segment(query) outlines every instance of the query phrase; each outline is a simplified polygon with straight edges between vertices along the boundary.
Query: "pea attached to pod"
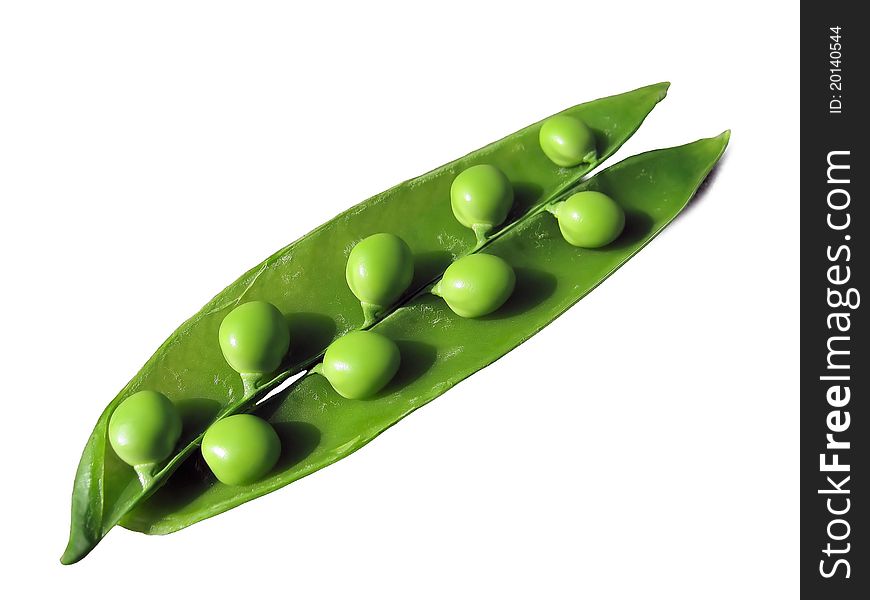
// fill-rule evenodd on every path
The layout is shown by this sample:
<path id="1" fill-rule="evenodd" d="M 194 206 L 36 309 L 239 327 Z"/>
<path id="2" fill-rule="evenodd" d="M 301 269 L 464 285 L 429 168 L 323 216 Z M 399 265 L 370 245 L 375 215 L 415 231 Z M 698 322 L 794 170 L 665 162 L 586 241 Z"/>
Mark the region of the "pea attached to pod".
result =
<path id="1" fill-rule="evenodd" d="M 147 484 L 158 464 L 168 457 L 178 442 L 182 429 L 182 421 L 176 408 L 166 396 L 155 391 L 143 390 L 129 396 L 114 410 L 109 421 L 108 436 L 111 447 L 122 461 L 134 467 L 143 486 Z"/>
<path id="2" fill-rule="evenodd" d="M 432 289 L 432 293 L 443 298 L 454 313 L 464 318 L 476 318 L 490 314 L 499 309 L 513 293 L 516 281 L 515 273 L 510 265 L 498 256 L 480 253 L 466 256 L 452 263 L 446 270 L 442 278 Z"/>
<path id="3" fill-rule="evenodd" d="M 312 370 L 323 375 L 338 394 L 349 399 L 363 399 L 372 397 L 385 387 L 393 378 L 399 369 L 401 358 L 400 352 L 395 342 L 380 334 L 370 331 L 356 331 L 347 334 L 334 341 L 327 349 L 322 363 Z"/>
<path id="4" fill-rule="evenodd" d="M 262 301 L 252 301 L 240 305 L 227 314 L 221 323 L 219 330 L 219 341 L 224 357 L 233 369 L 241 374 L 246 386 L 263 374 L 270 373 L 277 369 L 289 349 L 290 339 L 288 324 L 280 310 L 272 304 Z"/>
<path id="5" fill-rule="evenodd" d="M 540 129 L 539 136 L 539 143 L 546 156 L 557 165 L 563 167 L 573 167 L 583 163 L 590 164 L 596 160 L 597 153 L 594 133 L 581 119 L 567 115 L 556 115 L 545 120 Z"/>
<path id="6" fill-rule="evenodd" d="M 548 211 L 556 216 L 560 230 L 565 240 L 574 246 L 593 249 L 605 246 L 613 242 L 623 231 L 625 223 L 625 214 L 620 205 L 607 195 L 596 191 L 582 191 L 572 195 L 564 201 L 548 207 Z"/>
<path id="7" fill-rule="evenodd" d="M 413 256 L 409 247 L 402 239 L 392 233 L 379 233 L 370 236 L 357 243 L 350 253 L 346 267 L 346 281 L 352 292 L 361 303 L 365 321 L 364 326 L 370 325 L 379 313 L 396 302 L 407 289 L 413 279 L 414 269 Z"/>
<path id="8" fill-rule="evenodd" d="M 203 436 L 201 451 L 207 464 L 218 480 L 227 485 L 242 485 L 252 483 L 260 479 L 274 467 L 280 455 L 281 449 L 280 439 L 272 426 L 262 418 L 249 414 L 239 414 L 223 418 L 210 426 Z"/>
<path id="9" fill-rule="evenodd" d="M 457 220 L 463 225 L 473 230 L 478 240 L 480 246 L 492 230 L 504 222 L 512 206 L 514 198 L 513 187 L 503 172 L 496 167 L 488 164 L 479 164 L 471 167 L 461 172 L 453 181 L 450 192 L 452 210 Z"/>

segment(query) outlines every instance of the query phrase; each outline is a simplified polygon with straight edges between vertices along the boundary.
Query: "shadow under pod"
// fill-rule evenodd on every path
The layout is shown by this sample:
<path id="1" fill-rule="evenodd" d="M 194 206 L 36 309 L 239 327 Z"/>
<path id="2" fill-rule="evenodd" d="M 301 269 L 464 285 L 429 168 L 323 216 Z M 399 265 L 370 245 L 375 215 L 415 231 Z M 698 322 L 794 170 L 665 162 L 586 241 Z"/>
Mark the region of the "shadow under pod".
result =
<path id="1" fill-rule="evenodd" d="M 701 201 L 702 201 L 708 190 L 714 183 L 719 175 L 721 169 L 729 157 L 727 150 L 708 174 L 700 185 L 695 193 L 684 208 L 677 217 L 679 219 L 697 205 Z"/>

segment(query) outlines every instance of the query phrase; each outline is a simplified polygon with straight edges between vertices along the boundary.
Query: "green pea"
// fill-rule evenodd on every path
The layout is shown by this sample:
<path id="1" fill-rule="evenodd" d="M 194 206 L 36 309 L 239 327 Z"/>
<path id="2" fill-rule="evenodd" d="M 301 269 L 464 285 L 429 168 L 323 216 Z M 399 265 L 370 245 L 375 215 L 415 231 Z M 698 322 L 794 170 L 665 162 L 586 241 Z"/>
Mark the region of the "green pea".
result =
<path id="1" fill-rule="evenodd" d="M 594 134 L 584 122 L 577 118 L 566 115 L 556 115 L 545 120 L 540 129 L 539 142 L 544 153 L 553 162 L 562 167 L 572 167 L 584 163 L 591 163 L 596 160 L 597 154 Z"/>
<path id="2" fill-rule="evenodd" d="M 433 288 L 432 293 L 443 298 L 454 313 L 462 317 L 473 318 L 484 316 L 493 312 L 500 308 L 512 294 L 516 281 L 515 273 L 510 265 L 499 257 L 488 254 L 472 254 L 456 261 L 447 268 L 440 282 Z"/>
<path id="3" fill-rule="evenodd" d="M 362 304 L 367 324 L 371 323 L 377 313 L 396 302 L 407 289 L 413 278 L 414 271 L 413 256 L 407 244 L 398 236 L 388 233 L 378 233 L 365 238 L 355 245 L 348 258 L 346 269 L 346 280 L 352 292 Z"/>
<path id="4" fill-rule="evenodd" d="M 400 366 L 401 356 L 397 345 L 387 337 L 371 331 L 356 331 L 347 334 L 333 342 L 326 350 L 322 364 L 316 370 L 325 376 L 337 393 L 348 399 L 360 399 L 372 397 L 391 381 Z"/>
<path id="5" fill-rule="evenodd" d="M 612 199 L 603 193 L 592 191 L 585 191 L 577 193 L 548 209 L 557 217 L 560 229 L 564 239 L 574 246 L 586 248 L 600 248 L 613 242 L 621 233 L 625 224 L 625 215 L 623 209 Z"/>
<path id="6" fill-rule="evenodd" d="M 455 217 L 463 225 L 474 231 L 479 243 L 483 242 L 490 231 L 504 222 L 512 206 L 514 197 L 512 185 L 502 171 L 492 165 L 480 164 L 462 171 L 453 181 L 450 192 L 452 209 Z"/>
<path id="7" fill-rule="evenodd" d="M 281 442 L 273 427 L 266 421 L 256 416 L 248 414 L 238 414 L 221 419 L 208 428 L 203 437 L 201 451 L 206 462 L 218 480 L 227 485 L 240 485 L 252 483 L 263 477 L 275 466 L 281 451 Z"/>
<path id="8" fill-rule="evenodd" d="M 178 442 L 182 429 L 182 421 L 176 408 L 168 398 L 160 393 L 148 390 L 143 390 L 129 396 L 114 410 L 109 422 L 108 435 L 111 446 L 120 459 L 131 466 L 140 467 L 161 462 L 169 456 Z"/>
<path id="9" fill-rule="evenodd" d="M 270 373 L 277 369 L 288 350 L 290 341 L 287 322 L 280 310 L 272 304 L 262 301 L 251 301 L 236 307 L 223 319 L 219 329 L 219 340 L 221 349 L 226 360 L 234 370 L 242 374 L 261 374 Z"/>

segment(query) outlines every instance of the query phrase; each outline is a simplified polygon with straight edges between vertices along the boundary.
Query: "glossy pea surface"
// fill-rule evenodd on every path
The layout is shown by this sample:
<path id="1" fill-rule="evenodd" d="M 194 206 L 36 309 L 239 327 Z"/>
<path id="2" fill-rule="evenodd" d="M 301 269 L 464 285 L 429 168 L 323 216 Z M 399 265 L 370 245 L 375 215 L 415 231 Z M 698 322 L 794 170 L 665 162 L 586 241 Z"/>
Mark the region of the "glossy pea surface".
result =
<path id="1" fill-rule="evenodd" d="M 400 237 L 389 233 L 378 233 L 365 238 L 356 244 L 349 255 L 346 267 L 346 281 L 354 295 L 362 302 L 381 307 L 389 306 L 399 299 L 411 283 L 414 271 L 413 258 L 410 248 Z"/>
<path id="2" fill-rule="evenodd" d="M 625 224 L 625 215 L 623 209 L 610 197 L 597 191 L 584 191 L 572 195 L 565 201 L 556 205 L 554 212 L 558 220 L 560 230 L 565 240 L 574 246 L 586 248 L 600 248 L 613 242 L 621 233 Z"/>
<path id="3" fill-rule="evenodd" d="M 182 421 L 176 408 L 166 396 L 157 392 L 145 390 L 133 394 L 124 400 L 114 411 L 109 422 L 109 440 L 113 449 L 120 459 L 130 465 L 142 465 L 160 462 L 169 456 L 177 443 L 182 429 Z"/>
<path id="4" fill-rule="evenodd" d="M 354 331 L 334 341 L 325 352 L 321 372 L 338 394 L 349 399 L 365 399 L 373 396 L 391 381 L 398 370 L 401 360 L 399 349 L 391 339 L 371 331 Z"/>
<path id="5" fill-rule="evenodd" d="M 442 279 L 433 290 L 435 294 L 441 296 L 457 315 L 468 318 L 482 317 L 499 309 L 511 295 L 515 287 L 516 277 L 512 267 L 500 257 L 488 254 L 473 254 L 457 260 L 448 267 Z"/>
<path id="6" fill-rule="evenodd" d="M 467 227 L 474 229 L 476 233 L 480 230 L 485 233 L 504 222 L 513 204 L 513 187 L 503 172 L 494 166 L 487 164 L 480 164 L 462 171 L 453 181 L 450 192 L 453 214 L 460 223 Z"/>
<path id="7" fill-rule="evenodd" d="M 572 167 L 580 164 L 593 162 L 597 156 L 594 132 L 583 122 L 578 118 L 565 115 L 556 115 L 545 120 L 541 127 L 539 135 L 539 143 L 546 156 L 553 162 L 562 167 Z"/>
<path id="8" fill-rule="evenodd" d="M 240 414 L 227 417 L 213 424 L 204 434 L 201 449 L 202 454 L 209 467 L 220 482 L 230 485 L 241 485 L 255 482 L 263 477 L 275 466 L 281 451 L 281 442 L 273 427 L 266 421 L 256 416 L 248 414 Z"/>
<path id="9" fill-rule="evenodd" d="M 270 303 L 261 301 L 251 301 L 237 307 L 224 318 L 219 329 L 219 340 L 221 349 L 226 360 L 234 370 L 240 373 L 262 374 L 271 372 L 278 368 L 289 347 L 290 339 L 287 322 L 280 310 Z"/>

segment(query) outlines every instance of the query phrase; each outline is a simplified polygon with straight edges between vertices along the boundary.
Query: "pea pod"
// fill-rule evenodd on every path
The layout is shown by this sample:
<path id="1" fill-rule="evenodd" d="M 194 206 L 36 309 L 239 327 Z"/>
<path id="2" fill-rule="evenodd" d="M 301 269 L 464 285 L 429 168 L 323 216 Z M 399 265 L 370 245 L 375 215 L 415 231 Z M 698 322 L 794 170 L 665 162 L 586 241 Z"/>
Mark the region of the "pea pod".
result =
<path id="1" fill-rule="evenodd" d="M 479 244 L 474 232 L 457 222 L 450 209 L 449 192 L 452 179 L 465 168 L 485 162 L 499 168 L 514 185 L 514 204 L 500 231 L 522 216 L 543 206 L 612 154 L 630 137 L 668 90 L 664 83 L 575 106 L 563 112 L 582 120 L 595 132 L 599 160 L 572 168 L 560 168 L 546 157 L 538 144 L 539 123 L 534 124 L 466 156 L 364 201 L 269 257 L 226 288 L 174 332 L 103 411 L 83 451 L 73 486 L 70 537 L 61 561 L 67 564 L 81 560 L 123 516 L 160 486 L 198 446 L 206 426 L 217 417 L 239 411 L 286 378 L 308 367 L 334 339 L 365 324 L 360 304 L 339 275 L 325 282 L 322 273 L 343 273 L 348 253 L 364 237 L 387 230 L 408 243 L 415 257 L 414 280 L 400 303 L 439 276 L 452 260 L 473 250 Z M 116 407 L 128 396 L 141 390 L 156 390 L 180 405 L 186 418 L 182 437 L 173 454 L 161 464 L 143 487 L 133 470 L 116 456 L 107 443 L 107 424 Z M 221 320 L 235 307 L 251 300 L 264 300 L 277 306 L 286 316 L 293 345 L 275 372 L 244 382 L 225 360 L 216 341 Z"/>
<path id="2" fill-rule="evenodd" d="M 632 157 L 598 174 L 571 191 L 599 191 L 618 201 L 625 213 L 625 229 L 618 239 L 603 249 L 580 249 L 563 240 L 557 220 L 545 211 L 533 213 L 485 247 L 482 251 L 500 257 L 514 267 L 517 276 L 514 293 L 502 308 L 482 319 L 465 319 L 453 313 L 440 298 L 427 293 L 420 294 L 372 328 L 398 343 L 402 364 L 396 377 L 380 394 L 366 401 L 347 401 L 337 395 L 320 375 L 307 375 L 296 386 L 256 407 L 255 413 L 273 423 L 286 449 L 274 472 L 251 486 L 235 487 L 219 484 L 194 460 L 188 461 L 163 488 L 125 517 L 124 527 L 154 535 L 173 532 L 273 491 L 353 453 L 396 422 L 524 342 L 601 283 L 643 247 L 682 211 L 722 154 L 730 137 L 727 131 L 720 136 Z"/>

